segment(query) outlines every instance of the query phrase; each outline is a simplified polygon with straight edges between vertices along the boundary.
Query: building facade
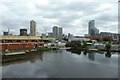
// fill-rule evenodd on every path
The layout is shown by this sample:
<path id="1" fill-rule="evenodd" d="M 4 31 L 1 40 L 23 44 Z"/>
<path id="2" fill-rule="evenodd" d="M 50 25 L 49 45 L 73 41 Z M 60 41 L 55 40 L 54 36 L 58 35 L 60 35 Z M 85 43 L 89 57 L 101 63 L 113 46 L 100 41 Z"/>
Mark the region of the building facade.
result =
<path id="1" fill-rule="evenodd" d="M 2 38 L 0 41 L 1 42 L 0 45 L 0 50 L 10 50 L 23 49 L 32 49 L 38 46 L 40 46 L 44 47 L 44 43 L 40 37 L 34 36 L 0 36 L 0 38 Z"/>
<path id="2" fill-rule="evenodd" d="M 57 39 L 62 40 L 63 36 L 63 28 L 61 27 L 54 26 L 53 29 L 53 37 Z"/>
<path id="3" fill-rule="evenodd" d="M 63 37 L 63 30 L 60 26 L 59 28 L 59 39 L 61 40 Z"/>
<path id="4" fill-rule="evenodd" d="M 73 34 L 68 33 L 68 39 L 75 37 L 73 35 Z"/>
<path id="5" fill-rule="evenodd" d="M 36 36 L 36 22 L 33 20 L 31 20 L 30 23 L 30 36 Z"/>
<path id="6" fill-rule="evenodd" d="M 3 35 L 9 35 L 9 32 L 3 32 Z"/>
<path id="7" fill-rule="evenodd" d="M 96 21 L 92 20 L 90 22 L 89 20 L 88 27 L 88 31 L 89 29 L 88 34 L 91 36 L 99 35 L 99 31 L 95 26 L 95 22 Z"/>
<path id="8" fill-rule="evenodd" d="M 101 32 L 100 35 L 106 37 L 112 37 L 113 40 L 118 41 L 119 41 L 119 34 L 115 33 L 105 32 Z"/>
<path id="9" fill-rule="evenodd" d="M 59 37 L 59 28 L 56 26 L 54 26 L 53 29 L 53 37 L 58 39 Z"/>
<path id="10" fill-rule="evenodd" d="M 20 36 L 27 36 L 27 29 L 20 29 Z"/>
<path id="11" fill-rule="evenodd" d="M 42 34 L 44 33 L 41 34 L 42 38 L 45 38 L 46 36 L 46 34 Z"/>
<path id="12" fill-rule="evenodd" d="M 50 38 L 53 38 L 53 33 L 48 33 L 48 37 Z"/>

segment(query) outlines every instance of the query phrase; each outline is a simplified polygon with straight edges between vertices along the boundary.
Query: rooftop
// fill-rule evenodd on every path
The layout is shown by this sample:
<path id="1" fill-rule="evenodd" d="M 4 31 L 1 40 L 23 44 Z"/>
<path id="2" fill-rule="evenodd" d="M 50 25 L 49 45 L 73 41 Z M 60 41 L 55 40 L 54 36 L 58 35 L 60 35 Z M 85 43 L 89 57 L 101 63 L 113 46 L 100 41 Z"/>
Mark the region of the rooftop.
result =
<path id="1" fill-rule="evenodd" d="M 34 36 L 0 36 L 0 39 L 4 39 L 5 41 L 5 39 L 10 40 L 14 40 L 12 39 L 17 40 L 28 40 L 33 39 L 31 40 L 42 39 L 40 37 Z"/>
<path id="2" fill-rule="evenodd" d="M 10 36 L 0 36 L 0 39 L 9 40 L 34 40 L 41 39 L 40 36 L 12 36 L 8 35 Z M 55 38 L 43 38 L 43 40 L 55 40 Z"/>

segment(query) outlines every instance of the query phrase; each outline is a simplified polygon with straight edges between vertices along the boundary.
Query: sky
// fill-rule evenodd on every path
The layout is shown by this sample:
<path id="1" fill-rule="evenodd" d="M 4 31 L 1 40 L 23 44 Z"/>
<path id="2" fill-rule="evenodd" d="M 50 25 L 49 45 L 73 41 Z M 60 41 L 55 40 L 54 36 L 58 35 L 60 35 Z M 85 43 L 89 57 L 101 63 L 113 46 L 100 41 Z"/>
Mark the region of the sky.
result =
<path id="1" fill-rule="evenodd" d="M 47 32 L 47 33 L 52 32 L 52 27 L 55 26 L 62 27 L 63 29 L 63 33 L 65 34 L 70 33 L 76 35 L 83 36 L 84 34 L 88 34 L 88 22 L 91 20 L 95 20 L 95 27 L 99 29 L 101 33 L 102 32 L 107 32 L 118 33 L 118 0 L 1 0 L 0 3 L 0 35 L 4 34 L 3 33 L 3 31 L 7 31 L 9 28 L 11 33 L 15 35 L 19 35 L 20 34 L 20 30 L 18 30 L 24 28 L 28 29 L 28 34 L 30 29 L 29 26 L 31 25 L 29 24 L 30 20 L 32 20 L 36 21 L 36 27 L 38 33 L 39 31 L 39 34 Z"/>

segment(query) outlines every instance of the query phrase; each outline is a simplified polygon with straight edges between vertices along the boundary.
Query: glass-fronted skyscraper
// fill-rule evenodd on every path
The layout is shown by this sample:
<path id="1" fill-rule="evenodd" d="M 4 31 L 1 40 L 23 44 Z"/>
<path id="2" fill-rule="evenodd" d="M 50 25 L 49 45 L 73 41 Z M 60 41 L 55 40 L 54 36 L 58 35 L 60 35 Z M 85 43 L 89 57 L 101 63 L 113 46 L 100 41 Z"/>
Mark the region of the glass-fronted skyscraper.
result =
<path id="1" fill-rule="evenodd" d="M 90 22 L 89 20 L 88 27 L 88 31 L 89 29 L 88 33 L 90 36 L 94 36 L 99 34 L 99 30 L 95 27 L 95 22 L 96 21 L 92 20 Z"/>

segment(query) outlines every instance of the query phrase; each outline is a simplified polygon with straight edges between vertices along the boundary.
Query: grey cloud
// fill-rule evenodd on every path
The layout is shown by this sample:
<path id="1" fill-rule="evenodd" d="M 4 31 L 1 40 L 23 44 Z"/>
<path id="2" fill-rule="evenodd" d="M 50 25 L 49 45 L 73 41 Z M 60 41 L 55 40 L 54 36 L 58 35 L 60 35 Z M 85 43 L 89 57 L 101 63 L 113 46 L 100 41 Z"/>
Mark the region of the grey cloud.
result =
<path id="1" fill-rule="evenodd" d="M 38 7 L 40 6 L 36 5 L 36 9 L 37 8 L 41 10 L 46 13 L 50 13 L 47 15 L 51 14 L 53 16 L 57 16 L 55 15 L 60 16 L 61 16 L 62 12 L 67 11 L 68 13 L 64 15 L 69 15 L 69 11 L 76 12 L 77 13 L 79 11 L 83 11 L 85 15 L 86 14 L 89 14 L 93 12 L 97 5 L 98 7 L 98 4 L 97 4 L 93 2 L 94 3 L 90 2 L 91 3 L 85 2 L 87 3 L 83 2 L 73 2 L 68 4 L 62 3 L 64 2 L 59 2 L 54 4 L 54 2 L 50 4 L 47 6 L 40 7 L 42 6 Z"/>
<path id="2" fill-rule="evenodd" d="M 100 11 L 96 11 L 96 7 L 97 8 L 103 4 L 104 3 L 92 2 L 69 2 L 69 3 L 61 1 L 49 1 L 48 4 L 44 5 L 37 4 L 37 0 L 35 1 L 30 0 L 26 0 L 25 2 L 22 0 L 12 0 L 8 1 L 4 0 L 4 1 L 2 0 L 2 3 L 0 3 L 1 4 L 6 8 L 6 13 L 1 13 L 4 14 L 4 18 L 2 22 L 3 27 L 4 25 L 4 30 L 8 28 L 10 28 L 14 30 L 15 31 L 19 30 L 21 28 L 26 27 L 24 28 L 29 28 L 29 21 L 33 19 L 34 20 L 37 22 L 37 28 L 40 33 L 45 32 L 41 29 L 43 28 L 48 30 L 48 32 L 51 31 L 53 26 L 56 25 L 60 26 L 64 28 L 65 28 L 64 31 L 65 33 L 70 31 L 70 33 L 73 33 L 81 35 L 82 33 L 82 35 L 87 33 L 88 25 L 89 20 L 94 19 L 96 20 L 96 27 L 97 27 L 102 30 L 102 29 L 104 26 L 105 25 L 110 26 L 112 29 L 111 22 L 117 22 L 117 14 L 116 7 L 111 9 L 112 10 L 105 10 L 105 9 Z M 78 23 L 76 25 L 74 22 L 76 19 Z M 74 31 L 72 31 L 74 27 L 75 31 L 76 30 L 76 32 Z M 17 32 L 13 32 L 17 34 L 19 33 Z M 109 31 L 111 31 L 110 28 Z M 112 4 L 114 3 L 109 3 Z M 80 24 L 79 22 L 80 20 Z"/>
<path id="3" fill-rule="evenodd" d="M 110 25 L 103 28 L 101 26 L 100 29 L 102 32 L 107 32 L 111 31 L 113 33 L 118 33 L 118 26 L 116 25 Z"/>

